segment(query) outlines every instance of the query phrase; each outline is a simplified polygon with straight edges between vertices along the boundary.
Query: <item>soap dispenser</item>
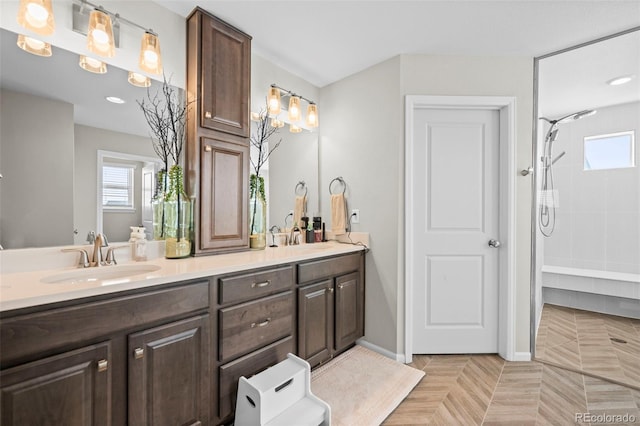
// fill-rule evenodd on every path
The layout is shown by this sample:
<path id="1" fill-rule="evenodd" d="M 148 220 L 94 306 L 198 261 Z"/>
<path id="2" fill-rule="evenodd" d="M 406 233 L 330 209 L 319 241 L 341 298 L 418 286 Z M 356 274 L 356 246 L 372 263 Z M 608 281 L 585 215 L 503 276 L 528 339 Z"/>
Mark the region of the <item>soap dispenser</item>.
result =
<path id="1" fill-rule="evenodd" d="M 130 229 L 131 229 L 130 240 L 128 241 L 132 243 L 132 259 L 135 261 L 147 261 L 146 250 L 146 244 L 147 242 L 145 232 L 145 227 L 141 226 L 131 226 Z"/>

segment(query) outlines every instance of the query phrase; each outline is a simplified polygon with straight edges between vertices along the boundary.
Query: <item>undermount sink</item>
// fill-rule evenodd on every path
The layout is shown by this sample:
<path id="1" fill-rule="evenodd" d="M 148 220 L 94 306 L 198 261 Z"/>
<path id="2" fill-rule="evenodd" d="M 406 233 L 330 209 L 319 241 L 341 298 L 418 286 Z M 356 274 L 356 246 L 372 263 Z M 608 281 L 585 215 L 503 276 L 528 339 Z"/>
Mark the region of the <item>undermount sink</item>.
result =
<path id="1" fill-rule="evenodd" d="M 41 279 L 41 282 L 53 284 L 76 284 L 111 280 L 125 278 L 137 275 L 154 272 L 160 269 L 160 266 L 154 265 L 116 265 L 114 266 L 105 266 L 80 269 L 48 276 Z"/>

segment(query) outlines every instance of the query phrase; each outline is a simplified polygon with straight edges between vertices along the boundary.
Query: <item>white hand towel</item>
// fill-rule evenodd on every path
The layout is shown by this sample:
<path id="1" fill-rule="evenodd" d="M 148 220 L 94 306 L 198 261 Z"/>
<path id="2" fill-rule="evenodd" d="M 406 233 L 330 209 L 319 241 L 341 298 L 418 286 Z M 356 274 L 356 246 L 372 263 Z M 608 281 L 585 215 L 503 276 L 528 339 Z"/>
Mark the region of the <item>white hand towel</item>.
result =
<path id="1" fill-rule="evenodd" d="M 331 194 L 331 209 L 332 231 L 335 235 L 342 235 L 346 233 L 346 203 L 345 199 L 344 194 Z"/>

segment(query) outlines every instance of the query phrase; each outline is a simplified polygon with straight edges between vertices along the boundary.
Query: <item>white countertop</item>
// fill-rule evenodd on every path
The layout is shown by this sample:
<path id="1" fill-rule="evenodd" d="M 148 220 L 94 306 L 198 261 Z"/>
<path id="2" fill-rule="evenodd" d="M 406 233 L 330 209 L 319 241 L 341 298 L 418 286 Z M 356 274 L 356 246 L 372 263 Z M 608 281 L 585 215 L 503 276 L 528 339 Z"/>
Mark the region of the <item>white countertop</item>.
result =
<path id="1" fill-rule="evenodd" d="M 207 277 L 246 270 L 308 260 L 316 258 L 360 251 L 365 248 L 361 246 L 329 241 L 330 242 L 254 250 L 235 253 L 177 259 L 159 258 L 142 262 L 131 261 L 113 266 L 103 266 L 95 268 L 80 269 L 76 267 L 69 267 L 34 271 L 0 274 L 0 312 L 46 304 L 164 284 Z M 134 265 L 146 265 L 159 267 L 156 271 L 117 278 L 73 283 L 46 283 L 41 280 L 60 274 L 75 271 L 86 271 L 90 269 L 106 270 L 110 268 L 130 267 Z"/>

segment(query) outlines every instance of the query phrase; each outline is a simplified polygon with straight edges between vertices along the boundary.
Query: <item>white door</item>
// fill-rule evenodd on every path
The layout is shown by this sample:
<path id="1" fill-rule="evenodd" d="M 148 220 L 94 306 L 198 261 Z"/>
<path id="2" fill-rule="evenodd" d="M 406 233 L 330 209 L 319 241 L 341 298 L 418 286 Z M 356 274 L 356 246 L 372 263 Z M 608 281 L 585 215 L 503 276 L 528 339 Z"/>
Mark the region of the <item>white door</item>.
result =
<path id="1" fill-rule="evenodd" d="M 413 353 L 498 353 L 498 326 L 499 250 L 488 243 L 495 239 L 493 246 L 499 246 L 499 111 L 483 109 L 416 109 L 414 118 L 413 157 L 413 192 L 407 195 L 413 197 L 413 223 L 406 224 L 413 230 Z"/>
<path id="2" fill-rule="evenodd" d="M 145 164 L 142 170 L 142 224 L 145 228 L 145 233 L 148 240 L 153 240 L 153 215 L 151 203 L 155 189 L 155 163 L 145 163 Z"/>

